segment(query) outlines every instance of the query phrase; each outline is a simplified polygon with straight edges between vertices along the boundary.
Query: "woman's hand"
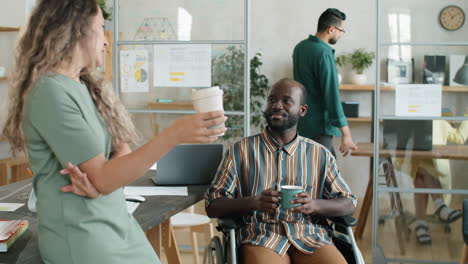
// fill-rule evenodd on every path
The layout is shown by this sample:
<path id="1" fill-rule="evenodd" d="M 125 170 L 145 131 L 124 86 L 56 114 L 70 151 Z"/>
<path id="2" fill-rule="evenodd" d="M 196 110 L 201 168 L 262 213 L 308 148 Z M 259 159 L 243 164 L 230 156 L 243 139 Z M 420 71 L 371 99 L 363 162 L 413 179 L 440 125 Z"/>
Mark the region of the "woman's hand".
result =
<path id="1" fill-rule="evenodd" d="M 86 173 L 83 173 L 78 167 L 74 165 L 69 162 L 66 167 L 59 172 L 63 175 L 70 175 L 71 184 L 65 186 L 60 189 L 63 192 L 71 192 L 77 195 L 85 197 L 93 198 L 97 198 L 101 196 L 101 195 L 94 187 L 89 180 Z"/>
<path id="2" fill-rule="evenodd" d="M 225 127 L 209 129 L 209 128 L 223 123 L 228 119 L 224 115 L 224 111 L 213 111 L 215 112 L 198 113 L 198 114 L 186 116 L 178 119 L 162 132 L 175 140 L 176 144 L 191 143 L 209 143 L 218 139 L 218 135 L 223 134 L 227 130 Z"/>

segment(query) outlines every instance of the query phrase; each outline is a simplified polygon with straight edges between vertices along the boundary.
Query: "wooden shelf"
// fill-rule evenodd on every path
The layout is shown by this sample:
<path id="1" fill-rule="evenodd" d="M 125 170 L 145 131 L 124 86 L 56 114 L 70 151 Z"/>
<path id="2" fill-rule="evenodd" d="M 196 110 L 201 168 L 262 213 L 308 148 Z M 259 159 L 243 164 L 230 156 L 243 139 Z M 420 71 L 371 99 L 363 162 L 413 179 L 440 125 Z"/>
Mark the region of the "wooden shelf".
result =
<path id="1" fill-rule="evenodd" d="M 372 122 L 372 121 L 371 117 L 360 117 L 356 118 L 347 118 L 348 122 L 361 123 L 365 123 Z"/>
<path id="2" fill-rule="evenodd" d="M 0 77 L 0 80 L 7 80 L 9 78 L 7 77 Z"/>
<path id="3" fill-rule="evenodd" d="M 15 27 L 0 27 L 0 32 L 15 32 L 19 31 L 19 28 Z"/>
<path id="4" fill-rule="evenodd" d="M 371 123 L 372 121 L 371 117 L 360 117 L 358 118 L 347 118 L 347 121 L 350 123 Z M 452 124 L 459 124 L 463 121 L 455 120 L 448 120 L 446 121 Z M 379 123 L 383 123 L 383 119 L 382 121 L 381 119 Z"/>
<path id="5" fill-rule="evenodd" d="M 374 91 L 374 85 L 371 84 L 367 85 L 362 85 L 346 84 L 342 84 L 339 86 L 340 90 L 349 91 Z M 392 86 L 381 86 L 380 89 L 382 91 L 394 91 L 394 87 Z"/>
<path id="6" fill-rule="evenodd" d="M 370 117 L 359 117 L 357 118 L 347 118 L 348 122 L 353 123 L 372 123 L 372 118 Z M 380 123 L 384 122 L 382 121 L 384 120 L 380 120 Z"/>
<path id="7" fill-rule="evenodd" d="M 193 106 L 192 102 L 186 102 L 180 101 L 182 102 L 163 103 L 157 102 L 149 102 L 148 105 L 148 109 L 161 110 L 193 110 Z"/>
<path id="8" fill-rule="evenodd" d="M 345 84 L 340 84 L 339 89 L 341 90 L 358 91 L 373 91 L 374 89 L 374 85 L 363 85 Z"/>
<path id="9" fill-rule="evenodd" d="M 0 135 L 0 142 L 5 141 L 6 141 L 6 137 L 2 135 Z"/>
<path id="10" fill-rule="evenodd" d="M 340 90 L 347 91 L 374 91 L 374 85 L 360 85 L 346 84 L 342 84 L 339 86 Z M 468 86 L 443 86 L 442 89 L 443 92 L 468 92 Z M 396 87 L 392 86 L 381 86 L 379 91 L 394 91 Z"/>
<path id="11" fill-rule="evenodd" d="M 443 86 L 443 89 L 441 89 L 445 92 L 468 92 L 468 86 Z"/>

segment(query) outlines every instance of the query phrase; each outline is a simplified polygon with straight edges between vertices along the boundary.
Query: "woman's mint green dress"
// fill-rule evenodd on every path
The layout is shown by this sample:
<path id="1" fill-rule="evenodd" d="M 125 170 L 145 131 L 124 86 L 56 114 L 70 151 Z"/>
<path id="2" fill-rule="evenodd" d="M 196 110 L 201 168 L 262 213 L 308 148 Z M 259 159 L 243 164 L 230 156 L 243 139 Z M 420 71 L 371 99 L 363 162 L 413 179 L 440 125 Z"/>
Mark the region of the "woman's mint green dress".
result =
<path id="1" fill-rule="evenodd" d="M 65 76 L 51 73 L 47 73 L 38 80 L 27 99 L 25 107 L 24 130 L 31 167 L 35 174 L 33 184 L 37 198 L 39 245 L 42 259 L 45 263 L 62 264 L 118 264 L 123 263 L 149 264 L 159 263 L 158 258 L 137 221 L 127 211 L 122 188 L 96 199 L 85 198 L 69 193 L 60 192 L 60 188 L 70 183 L 69 176 L 60 175 L 59 171 L 66 166 L 67 162 L 78 165 L 102 153 L 109 160 L 111 149 L 111 138 L 103 120 L 97 110 L 85 85 L 77 82 Z M 104 176 L 112 179 L 112 174 Z"/>

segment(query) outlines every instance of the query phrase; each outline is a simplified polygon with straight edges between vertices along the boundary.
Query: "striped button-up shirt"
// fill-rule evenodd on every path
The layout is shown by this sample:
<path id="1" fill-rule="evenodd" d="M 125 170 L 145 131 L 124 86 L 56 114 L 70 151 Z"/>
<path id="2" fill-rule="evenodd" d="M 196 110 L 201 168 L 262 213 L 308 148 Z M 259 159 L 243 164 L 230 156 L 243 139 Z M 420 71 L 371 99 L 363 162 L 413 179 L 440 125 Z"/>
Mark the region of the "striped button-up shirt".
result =
<path id="1" fill-rule="evenodd" d="M 323 199 L 332 199 L 342 197 L 349 198 L 356 206 L 356 199 L 341 176 L 333 155 L 321 145 L 309 139 L 297 135 L 293 141 L 283 146 L 277 143 L 268 133 L 266 128 L 263 133 L 242 139 L 231 146 L 220 167 L 211 185 L 205 194 L 206 206 L 212 201 L 219 198 L 240 198 L 258 195 L 265 189 L 273 188 L 279 191 L 281 185 L 299 185 L 314 199 L 318 199 L 320 191 L 320 179 L 326 176 L 323 193 Z M 273 250 L 281 255 L 286 253 L 291 244 L 304 253 L 313 253 L 317 248 L 331 243 L 331 235 L 328 227 L 312 223 L 311 216 L 300 213 L 294 213 L 279 206 L 273 213 L 254 211 L 247 215 L 243 216 L 243 223 L 239 229 L 237 238 L 240 244 L 246 244 L 265 247 Z"/>

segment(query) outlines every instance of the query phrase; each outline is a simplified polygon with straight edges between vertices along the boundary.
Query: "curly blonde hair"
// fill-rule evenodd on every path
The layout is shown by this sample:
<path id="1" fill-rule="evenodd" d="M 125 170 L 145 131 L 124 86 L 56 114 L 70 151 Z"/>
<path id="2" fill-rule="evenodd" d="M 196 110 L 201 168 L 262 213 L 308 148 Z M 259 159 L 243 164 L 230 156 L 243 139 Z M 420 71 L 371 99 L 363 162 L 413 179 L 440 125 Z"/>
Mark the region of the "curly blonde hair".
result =
<path id="1" fill-rule="evenodd" d="M 26 98 L 40 76 L 48 71 L 57 67 L 62 61 L 71 61 L 71 52 L 75 47 L 86 35 L 90 26 L 91 18 L 99 13 L 97 0 L 41 0 L 33 11 L 26 29 L 21 34 L 15 52 L 15 63 L 12 71 L 10 84 L 8 113 L 4 129 L 2 133 L 9 141 L 12 153 L 22 152 L 26 153 L 25 140 L 22 124 L 24 116 L 24 106 Z M 95 67 L 87 67 L 80 72 L 80 79 L 85 82 L 96 108 L 102 116 L 112 137 L 112 150 L 117 152 L 122 143 L 136 143 L 139 137 L 128 113 L 122 104 L 116 97 L 110 84 L 104 78 L 102 73 L 96 71 Z"/>

